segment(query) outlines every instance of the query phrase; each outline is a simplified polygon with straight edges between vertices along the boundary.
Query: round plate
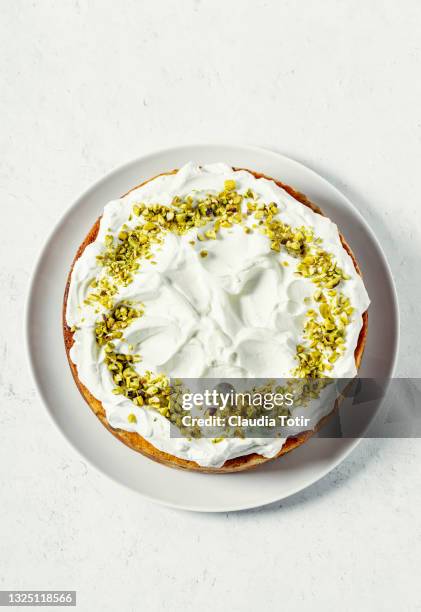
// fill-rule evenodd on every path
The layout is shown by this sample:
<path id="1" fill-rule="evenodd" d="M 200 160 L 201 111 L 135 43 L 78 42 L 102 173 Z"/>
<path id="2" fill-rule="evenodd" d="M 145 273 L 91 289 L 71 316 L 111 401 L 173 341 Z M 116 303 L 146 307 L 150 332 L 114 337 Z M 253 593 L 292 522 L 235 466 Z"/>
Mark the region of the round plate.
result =
<path id="1" fill-rule="evenodd" d="M 398 310 L 395 290 L 391 274 L 383 253 L 372 231 L 353 205 L 334 187 L 310 169 L 280 154 L 253 147 L 217 145 L 194 145 L 168 149 L 142 157 L 119 168 L 95 184 L 73 204 L 54 229 L 38 260 L 33 275 L 27 304 L 26 323 L 29 358 L 36 385 L 49 413 L 66 438 L 90 463 L 115 480 L 133 489 L 146 498 L 173 507 L 197 511 L 219 512 L 251 508 L 277 501 L 306 487 L 326 474 L 345 458 L 358 443 L 358 439 L 313 439 L 292 453 L 250 472 L 219 475 L 194 473 L 172 469 L 151 461 L 122 444 L 105 429 L 82 398 L 72 378 L 65 354 L 61 321 L 63 294 L 68 272 L 76 250 L 108 201 L 117 198 L 142 181 L 165 171 L 177 168 L 190 160 L 203 164 L 222 161 L 234 166 L 259 171 L 290 185 L 304 193 L 322 209 L 341 229 L 360 263 L 371 301 L 368 338 L 360 376 L 392 376 L 398 344 Z"/>

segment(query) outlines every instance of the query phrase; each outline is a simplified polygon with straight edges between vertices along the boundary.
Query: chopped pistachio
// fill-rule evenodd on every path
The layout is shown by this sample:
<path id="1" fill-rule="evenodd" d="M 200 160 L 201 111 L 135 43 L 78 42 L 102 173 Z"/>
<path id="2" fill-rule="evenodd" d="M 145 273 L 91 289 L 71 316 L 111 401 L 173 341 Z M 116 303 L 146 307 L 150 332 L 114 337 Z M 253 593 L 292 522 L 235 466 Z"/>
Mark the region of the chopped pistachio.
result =
<path id="1" fill-rule="evenodd" d="M 225 191 L 231 191 L 235 190 L 236 186 L 236 184 L 235 180 L 226 180 L 224 184 L 224 187 Z"/>

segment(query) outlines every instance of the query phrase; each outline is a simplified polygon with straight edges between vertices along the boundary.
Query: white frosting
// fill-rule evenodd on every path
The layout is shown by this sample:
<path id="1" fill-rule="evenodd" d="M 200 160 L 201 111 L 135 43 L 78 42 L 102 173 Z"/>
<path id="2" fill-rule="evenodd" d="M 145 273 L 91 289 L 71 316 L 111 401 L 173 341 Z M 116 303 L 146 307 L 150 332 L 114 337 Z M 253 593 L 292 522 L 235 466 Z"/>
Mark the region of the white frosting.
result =
<path id="1" fill-rule="evenodd" d="M 271 250 L 268 238 L 256 231 L 246 235 L 240 225 L 218 233 L 218 239 L 190 244 L 193 235 L 178 236 L 169 232 L 159 250 L 155 248 L 156 265 L 143 261 L 131 284 L 120 288 L 115 301 L 126 299 L 143 301 L 146 315 L 134 321 L 125 331 L 125 342 L 115 342 L 117 351 L 127 352 L 129 343 L 143 359 L 137 366 L 139 373 L 149 370 L 179 377 L 289 377 L 296 364 L 294 357 L 302 335 L 306 309 L 311 308 L 315 286 L 310 280 L 294 275 L 297 260 L 283 252 L 279 254 Z M 135 202 L 170 204 L 174 196 L 202 195 L 223 190 L 225 180 L 234 179 L 239 193 L 252 189 L 264 202 L 277 202 L 282 221 L 294 227 L 304 225 L 314 228 L 315 235 L 323 239 L 323 249 L 333 254 L 338 264 L 352 278 L 341 285 L 341 291 L 349 298 L 355 310 L 347 330 L 345 353 L 334 365 L 331 377 L 353 377 L 356 373 L 354 353 L 362 323 L 361 315 L 368 308 L 369 299 L 361 278 L 356 272 L 351 258 L 342 246 L 336 225 L 297 201 L 272 181 L 256 178 L 246 171 L 236 171 L 224 164 L 214 164 L 201 167 L 190 162 L 173 175 L 160 176 L 122 198 L 106 204 L 96 240 L 88 246 L 76 262 L 72 273 L 66 313 L 68 326 L 77 326 L 70 355 L 77 367 L 80 380 L 103 405 L 110 425 L 128 431 L 136 431 L 158 449 L 205 466 L 221 467 L 227 459 L 255 452 L 270 458 L 281 450 L 284 439 L 226 439 L 215 445 L 210 439 L 188 440 L 170 437 L 168 421 L 154 410 L 136 406 L 124 396 L 111 394 L 114 384 L 104 361 L 104 350 L 95 343 L 94 324 L 100 315 L 83 302 L 90 290 L 88 286 L 92 278 L 106 274 L 95 258 L 103 250 L 105 234 L 116 236 L 124 223 L 130 228 L 139 223 L 139 218 L 128 219 Z M 129 413 L 136 413 L 137 423 L 128 423 Z M 204 248 L 210 253 L 205 259 L 198 254 Z M 288 267 L 279 266 L 279 260 L 290 262 Z M 305 296 L 311 300 L 310 304 L 303 303 Z"/>

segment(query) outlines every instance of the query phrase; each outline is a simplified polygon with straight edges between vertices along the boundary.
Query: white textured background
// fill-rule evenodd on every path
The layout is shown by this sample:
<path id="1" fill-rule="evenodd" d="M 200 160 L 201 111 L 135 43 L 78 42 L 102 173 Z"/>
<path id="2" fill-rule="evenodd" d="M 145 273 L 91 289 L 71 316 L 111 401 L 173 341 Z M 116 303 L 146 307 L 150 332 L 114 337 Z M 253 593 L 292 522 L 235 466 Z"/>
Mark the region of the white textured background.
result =
<path id="1" fill-rule="evenodd" d="M 315 610 L 421 610 L 419 574 L 421 559 L 421 441 L 365 440 L 348 460 L 318 484 L 271 508 L 230 515 L 195 515 L 154 506 L 106 479 L 84 463 L 55 430 L 36 396 L 26 366 L 22 336 L 23 303 L 34 259 L 56 220 L 81 191 L 115 166 L 158 147 L 210 140 L 266 145 L 301 160 L 333 182 L 358 206 L 378 235 L 391 263 L 400 296 L 402 336 L 398 375 L 420 375 L 420 289 L 421 39 L 421 2 L 417 0 L 284 0 L 72 1 L 1 0 L 0 7 L 0 201 L 1 205 L 0 324 L 0 589 L 78 589 L 79 610 Z"/>

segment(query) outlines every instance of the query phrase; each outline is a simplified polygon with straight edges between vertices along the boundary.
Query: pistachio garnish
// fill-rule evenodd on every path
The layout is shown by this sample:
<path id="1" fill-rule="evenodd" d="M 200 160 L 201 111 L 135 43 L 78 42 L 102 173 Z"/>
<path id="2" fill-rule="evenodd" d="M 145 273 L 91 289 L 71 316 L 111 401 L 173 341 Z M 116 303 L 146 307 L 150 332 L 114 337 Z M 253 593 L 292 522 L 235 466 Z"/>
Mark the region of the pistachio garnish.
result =
<path id="1" fill-rule="evenodd" d="M 346 327 L 349 323 L 353 309 L 350 304 L 350 300 L 344 294 L 335 292 L 335 296 L 329 295 L 330 291 L 325 293 L 319 289 L 314 295 L 315 301 L 319 303 L 319 314 L 313 308 L 307 311 L 307 320 L 304 327 L 304 338 L 306 345 L 297 345 L 296 350 L 296 356 L 299 363 L 293 374 L 305 378 L 315 378 L 325 376 L 332 370 L 332 366 L 342 354 L 344 350 Z"/>
<path id="2" fill-rule="evenodd" d="M 131 324 L 133 320 L 143 315 L 144 313 L 142 305 L 137 309 L 123 303 L 113 308 L 108 315 L 103 315 L 102 320 L 98 321 L 95 326 L 95 334 L 97 343 L 101 346 L 106 344 L 115 339 L 119 339 L 123 337 L 123 333 L 122 330 L 126 328 Z M 105 350 L 107 351 L 107 346 Z"/>
<path id="3" fill-rule="evenodd" d="M 235 180 L 226 180 L 224 184 L 224 187 L 226 191 L 231 191 L 235 190 L 236 186 L 236 184 Z"/>

